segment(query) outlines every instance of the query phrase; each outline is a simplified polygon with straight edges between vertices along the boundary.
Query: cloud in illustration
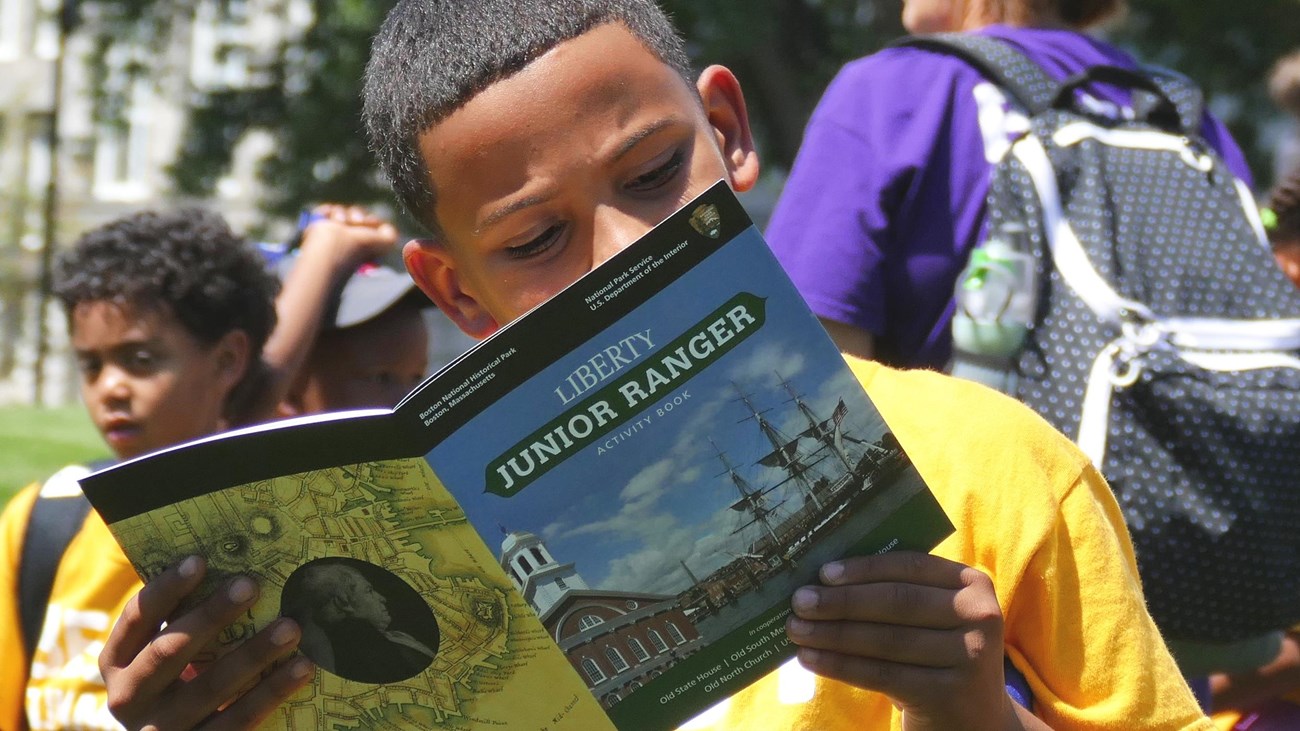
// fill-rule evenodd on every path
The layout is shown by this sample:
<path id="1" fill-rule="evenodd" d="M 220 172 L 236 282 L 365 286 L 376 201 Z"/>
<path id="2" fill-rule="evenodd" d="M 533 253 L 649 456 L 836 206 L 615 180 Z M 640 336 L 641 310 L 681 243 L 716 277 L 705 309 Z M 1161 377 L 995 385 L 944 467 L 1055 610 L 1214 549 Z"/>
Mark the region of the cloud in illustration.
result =
<path id="1" fill-rule="evenodd" d="M 601 587 L 613 590 L 634 588 L 651 593 L 673 594 L 684 590 L 690 582 L 683 563 L 698 577 L 706 575 L 733 559 L 738 550 L 730 533 L 734 527 L 735 517 L 719 510 L 705 526 L 684 527 L 664 535 L 656 542 L 647 544 L 639 550 L 610 561 L 607 575 L 599 581 Z"/>
<path id="2" fill-rule="evenodd" d="M 784 342 L 764 342 L 753 353 L 730 368 L 728 374 L 731 380 L 743 383 L 756 382 L 773 382 L 777 373 L 788 379 L 797 377 L 804 371 L 806 364 L 806 357 L 799 349 L 790 347 Z"/>
<path id="3" fill-rule="evenodd" d="M 668 458 L 653 463 L 636 474 L 620 492 L 621 507 L 618 512 L 602 520 L 591 521 L 567 531 L 568 538 L 596 534 L 615 534 L 630 538 L 639 537 L 652 537 L 665 530 L 672 530 L 677 519 L 659 508 L 660 499 L 670 492 L 674 482 L 675 460 Z"/>

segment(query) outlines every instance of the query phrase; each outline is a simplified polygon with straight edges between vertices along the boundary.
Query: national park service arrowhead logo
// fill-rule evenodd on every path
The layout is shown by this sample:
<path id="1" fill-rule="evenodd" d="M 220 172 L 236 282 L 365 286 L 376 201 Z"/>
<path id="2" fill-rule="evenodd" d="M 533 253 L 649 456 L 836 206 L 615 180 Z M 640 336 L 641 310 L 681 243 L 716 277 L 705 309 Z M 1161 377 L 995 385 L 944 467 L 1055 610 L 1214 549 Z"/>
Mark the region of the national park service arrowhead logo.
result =
<path id="1" fill-rule="evenodd" d="M 696 231 L 717 240 L 721 233 L 721 218 L 717 206 L 713 204 L 703 204 L 696 208 L 690 218 L 690 224 Z"/>

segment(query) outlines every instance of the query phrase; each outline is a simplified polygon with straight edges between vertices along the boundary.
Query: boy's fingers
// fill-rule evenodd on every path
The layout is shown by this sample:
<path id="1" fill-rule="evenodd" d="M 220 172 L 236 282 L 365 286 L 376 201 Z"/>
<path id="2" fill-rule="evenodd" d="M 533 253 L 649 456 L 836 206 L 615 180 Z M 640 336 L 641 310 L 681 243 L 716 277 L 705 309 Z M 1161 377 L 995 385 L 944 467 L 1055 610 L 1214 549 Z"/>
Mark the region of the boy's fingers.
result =
<path id="1" fill-rule="evenodd" d="M 794 594 L 792 604 L 794 615 L 805 620 L 838 620 L 941 629 L 955 629 L 966 622 L 955 609 L 956 592 L 948 589 L 896 582 L 859 585 L 831 587 L 807 586 L 799 588 Z"/>
<path id="2" fill-rule="evenodd" d="M 307 658 L 300 656 L 291 659 L 262 680 L 253 688 L 235 702 L 214 716 L 202 727 L 204 731 L 231 731 L 255 728 L 294 693 L 308 683 L 314 673 L 315 667 Z"/>
<path id="3" fill-rule="evenodd" d="M 111 631 L 99 659 L 101 671 L 106 675 L 113 669 L 127 666 L 157 633 L 160 626 L 176 609 L 184 598 L 197 587 L 205 572 L 205 562 L 199 556 L 191 556 L 156 577 L 127 602 L 119 619 Z"/>
<path id="4" fill-rule="evenodd" d="M 941 695 L 945 693 L 944 687 L 952 684 L 952 673 L 947 670 L 852 656 L 837 652 L 819 649 L 800 649 L 796 655 L 803 666 L 818 675 L 838 680 L 862 688 L 872 690 L 904 703 L 914 702 L 919 691 L 932 695 Z"/>
<path id="5" fill-rule="evenodd" d="M 246 577 L 237 577 L 227 583 L 196 607 L 169 624 L 150 641 L 130 662 L 129 670 L 138 680 L 138 698 L 151 698 L 161 694 L 170 684 L 180 677 L 186 666 L 224 629 L 236 620 L 255 600 L 258 592 L 256 584 Z"/>
<path id="6" fill-rule="evenodd" d="M 787 622 L 787 633 L 792 641 L 804 648 L 834 651 L 838 653 L 931 668 L 954 668 L 965 659 L 964 642 L 961 632 L 953 630 L 937 630 L 858 622 L 811 621 L 792 616 Z"/>
<path id="7" fill-rule="evenodd" d="M 970 579 L 967 573 L 976 571 L 956 562 L 929 554 L 907 551 L 899 551 L 879 555 L 850 557 L 829 563 L 822 567 L 820 578 L 827 586 L 837 586 L 883 582 L 898 582 L 952 589 L 960 589 L 968 584 Z"/>
<path id="8" fill-rule="evenodd" d="M 172 705 L 173 718 L 159 719 L 159 727 L 189 728 L 215 712 L 255 682 L 273 663 L 294 650 L 301 636 L 298 626 L 290 619 L 280 619 L 266 627 L 255 636 L 208 666 L 202 673 L 175 689 Z"/>

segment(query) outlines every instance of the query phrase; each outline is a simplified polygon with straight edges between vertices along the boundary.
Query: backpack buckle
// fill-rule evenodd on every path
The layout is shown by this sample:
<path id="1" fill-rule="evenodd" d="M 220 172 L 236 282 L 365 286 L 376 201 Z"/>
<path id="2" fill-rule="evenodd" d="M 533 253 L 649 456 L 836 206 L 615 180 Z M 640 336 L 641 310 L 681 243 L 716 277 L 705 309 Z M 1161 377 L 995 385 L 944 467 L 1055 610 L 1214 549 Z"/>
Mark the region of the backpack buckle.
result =
<path id="1" fill-rule="evenodd" d="M 1121 308 L 1121 337 L 1109 345 L 1103 352 L 1110 362 L 1109 381 L 1117 389 L 1127 388 L 1135 384 L 1140 377 L 1143 370 L 1143 356 L 1166 340 L 1168 334 L 1160 322 L 1152 319 L 1147 315 L 1128 308 Z"/>

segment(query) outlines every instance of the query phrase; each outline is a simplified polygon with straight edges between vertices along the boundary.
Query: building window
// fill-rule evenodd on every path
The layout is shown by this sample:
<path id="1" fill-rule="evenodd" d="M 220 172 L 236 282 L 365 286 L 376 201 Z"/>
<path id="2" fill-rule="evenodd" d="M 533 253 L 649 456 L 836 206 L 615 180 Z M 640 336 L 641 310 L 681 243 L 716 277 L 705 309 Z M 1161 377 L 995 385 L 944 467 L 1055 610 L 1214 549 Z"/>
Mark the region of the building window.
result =
<path id="1" fill-rule="evenodd" d="M 581 617 L 579 621 L 579 630 L 584 631 L 605 623 L 603 619 L 595 615 L 588 614 Z"/>
<path id="2" fill-rule="evenodd" d="M 581 662 L 582 667 L 592 686 L 594 686 L 606 680 L 606 676 L 596 663 L 591 658 L 584 658 Z"/>
<path id="3" fill-rule="evenodd" d="M 0 0 L 0 60 L 16 60 L 21 56 L 20 51 L 22 35 L 22 0 Z"/>
<path id="4" fill-rule="evenodd" d="M 673 640 L 675 644 L 679 645 L 684 644 L 686 640 L 683 634 L 675 624 L 670 621 L 666 623 L 666 628 L 670 636 Z"/>
<path id="5" fill-rule="evenodd" d="M 616 672 L 623 672 L 629 669 L 630 666 L 616 648 L 612 647 L 605 647 L 606 658 L 610 661 Z"/>
<path id="6" fill-rule="evenodd" d="M 538 546 L 534 546 L 530 548 L 531 554 L 537 562 L 539 566 L 547 564 L 548 561 Z"/>
<path id="7" fill-rule="evenodd" d="M 650 656 L 648 652 L 640 640 L 634 637 L 628 637 L 628 643 L 634 655 L 639 662 L 644 662 L 648 660 Z"/>
<path id="8" fill-rule="evenodd" d="M 34 5 L 34 18 L 32 42 L 32 53 L 38 58 L 45 60 L 52 60 L 57 58 L 59 53 L 59 23 L 62 0 L 35 0 Z"/>
<path id="9" fill-rule="evenodd" d="M 533 568 L 526 555 L 520 554 L 518 557 L 517 562 L 521 569 L 527 574 L 531 574 L 533 569 Z"/>
<path id="10" fill-rule="evenodd" d="M 657 653 L 664 653 L 668 651 L 668 646 L 660 634 L 655 629 L 649 629 L 648 634 L 649 638 Z"/>
<path id="11" fill-rule="evenodd" d="M 105 84 L 109 93 L 118 94 L 124 99 L 124 106 L 118 118 L 107 120 L 100 124 L 95 141 L 93 176 L 95 196 L 103 200 L 127 202 L 143 200 L 149 196 L 150 149 L 155 112 L 154 94 L 150 79 L 142 78 L 130 78 L 126 68 L 131 59 L 140 57 L 144 49 L 119 47 L 111 50 L 107 61 L 111 67 Z"/>
<path id="12" fill-rule="evenodd" d="M 568 586 L 562 577 L 556 577 L 555 580 L 556 587 L 562 590 L 567 590 Z"/>
<path id="13" fill-rule="evenodd" d="M 227 0 L 223 2 L 205 0 L 197 5 L 191 41 L 191 81 L 201 89 L 236 89 L 248 86 L 252 75 L 250 40 L 256 35 L 247 0 Z"/>

